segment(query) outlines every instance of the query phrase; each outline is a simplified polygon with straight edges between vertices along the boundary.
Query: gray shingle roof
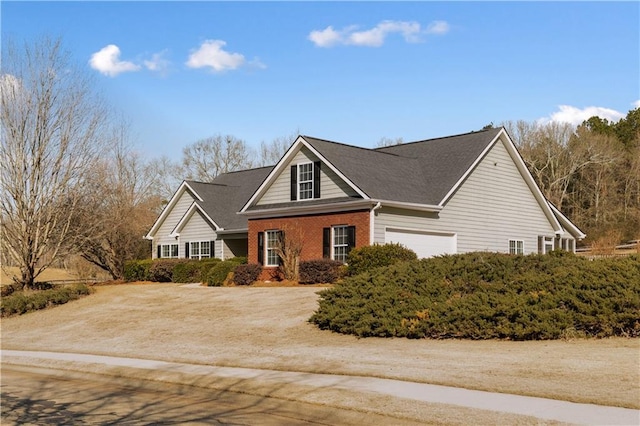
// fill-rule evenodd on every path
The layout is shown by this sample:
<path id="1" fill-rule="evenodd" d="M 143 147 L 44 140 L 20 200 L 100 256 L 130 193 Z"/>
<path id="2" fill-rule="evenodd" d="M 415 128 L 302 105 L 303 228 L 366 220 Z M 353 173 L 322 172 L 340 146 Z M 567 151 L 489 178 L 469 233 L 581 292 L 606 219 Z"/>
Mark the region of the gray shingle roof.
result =
<path id="1" fill-rule="evenodd" d="M 210 184 L 196 181 L 187 181 L 188 184 L 204 201 L 196 201 L 199 205 L 216 224 L 226 230 L 247 229 L 247 218 L 237 214 L 272 170 L 273 166 L 227 173 L 218 176 Z"/>
<path id="2" fill-rule="evenodd" d="M 502 129 L 498 128 L 488 130 L 373 149 L 361 148 L 334 142 L 303 136 L 306 141 L 352 182 L 371 198 L 385 200 L 434 205 L 438 205 L 483 151 Z"/>

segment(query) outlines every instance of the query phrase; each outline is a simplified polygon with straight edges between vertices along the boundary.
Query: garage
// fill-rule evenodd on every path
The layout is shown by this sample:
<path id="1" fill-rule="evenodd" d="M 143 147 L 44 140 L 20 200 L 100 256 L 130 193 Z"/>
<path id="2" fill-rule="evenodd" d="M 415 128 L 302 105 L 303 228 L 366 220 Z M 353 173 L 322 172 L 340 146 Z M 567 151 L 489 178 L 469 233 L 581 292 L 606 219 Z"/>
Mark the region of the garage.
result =
<path id="1" fill-rule="evenodd" d="M 453 254 L 457 253 L 457 243 L 456 234 L 452 233 L 431 232 L 415 230 L 387 228 L 385 232 L 385 243 L 399 243 L 416 252 L 419 258 L 426 258 L 444 254 Z"/>

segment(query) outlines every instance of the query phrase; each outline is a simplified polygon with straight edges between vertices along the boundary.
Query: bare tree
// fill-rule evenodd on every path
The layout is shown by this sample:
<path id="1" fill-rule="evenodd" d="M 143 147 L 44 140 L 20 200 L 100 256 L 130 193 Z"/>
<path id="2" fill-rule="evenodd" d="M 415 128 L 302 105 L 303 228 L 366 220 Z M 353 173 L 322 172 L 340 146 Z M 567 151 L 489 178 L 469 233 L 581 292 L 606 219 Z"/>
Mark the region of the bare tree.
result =
<path id="1" fill-rule="evenodd" d="M 276 247 L 276 252 L 281 260 L 280 268 L 285 279 L 291 281 L 298 281 L 299 277 L 299 270 L 300 256 L 303 248 L 304 236 L 304 231 L 302 227 L 298 225 L 284 226 L 279 235 Z"/>
<path id="2" fill-rule="evenodd" d="M 159 212 L 162 201 L 161 195 L 157 193 L 155 170 L 147 166 L 133 149 L 129 139 L 128 125 L 122 124 L 114 129 L 110 152 L 96 167 L 86 194 L 85 202 L 79 212 L 76 222 L 83 237 L 79 246 L 79 254 L 85 259 L 110 274 L 113 279 L 124 279 L 124 269 L 126 261 L 149 256 L 151 248 L 149 242 L 142 237 L 152 224 Z"/>
<path id="3" fill-rule="evenodd" d="M 270 142 L 261 141 L 259 155 L 259 159 L 256 165 L 261 166 L 275 165 L 284 155 L 289 148 L 295 141 L 299 135 L 299 130 L 297 130 L 288 135 L 275 138 Z"/>
<path id="4" fill-rule="evenodd" d="M 246 142 L 233 136 L 229 135 L 224 136 L 216 135 L 196 142 L 183 148 L 182 171 L 184 179 L 192 179 L 205 182 L 209 182 L 220 174 L 252 167 L 253 163 L 253 153 L 247 146 Z"/>
<path id="5" fill-rule="evenodd" d="M 2 53 L 3 70 L 0 79 L 0 118 L 1 122 L 0 169 L 0 215 L 3 219 L 0 229 L 0 246 L 20 269 L 20 277 L 14 278 L 27 288 L 32 287 L 37 276 L 61 255 L 68 246 L 72 246 L 76 240 L 71 222 L 79 203 L 84 185 L 104 147 L 101 135 L 106 114 L 101 102 L 93 95 L 89 81 L 84 74 L 73 66 L 67 53 L 63 52 L 60 40 L 44 39 L 35 43 L 21 46 L 8 42 Z"/>
<path id="6" fill-rule="evenodd" d="M 404 143 L 404 141 L 402 137 L 392 138 L 386 137 L 382 137 L 376 144 L 376 148 L 386 147 L 388 146 L 399 145 Z"/>

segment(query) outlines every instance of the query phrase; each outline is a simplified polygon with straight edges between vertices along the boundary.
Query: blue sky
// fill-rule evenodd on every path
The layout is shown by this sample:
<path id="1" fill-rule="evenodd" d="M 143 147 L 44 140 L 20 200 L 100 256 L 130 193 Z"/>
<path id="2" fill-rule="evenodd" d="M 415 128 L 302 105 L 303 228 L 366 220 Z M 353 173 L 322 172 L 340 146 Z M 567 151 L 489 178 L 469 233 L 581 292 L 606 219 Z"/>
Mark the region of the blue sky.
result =
<path id="1" fill-rule="evenodd" d="M 0 4 L 3 41 L 9 36 L 15 40 L 33 39 L 43 35 L 60 36 L 75 60 L 93 74 L 97 88 L 109 103 L 129 118 L 138 146 L 151 157 L 164 155 L 178 159 L 183 146 L 216 134 L 231 134 L 253 145 L 295 132 L 371 148 L 384 136 L 411 141 L 467 132 L 508 120 L 562 120 L 577 123 L 594 114 L 616 120 L 638 105 L 640 98 L 640 4 L 636 2 L 23 2 L 4 1 Z"/>

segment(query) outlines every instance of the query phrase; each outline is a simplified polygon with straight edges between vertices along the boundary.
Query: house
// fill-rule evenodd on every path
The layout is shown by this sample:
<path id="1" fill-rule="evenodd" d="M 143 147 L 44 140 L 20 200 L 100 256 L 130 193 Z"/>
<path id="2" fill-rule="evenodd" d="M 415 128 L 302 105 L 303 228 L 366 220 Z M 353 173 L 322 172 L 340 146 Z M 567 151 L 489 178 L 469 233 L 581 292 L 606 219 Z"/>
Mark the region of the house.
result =
<path id="1" fill-rule="evenodd" d="M 250 262 L 264 265 L 266 272 L 279 265 L 275 248 L 282 231 L 298 232 L 303 238 L 302 259 L 334 258 L 343 262 L 351 248 L 373 244 L 400 243 L 412 249 L 421 257 L 476 251 L 488 251 L 518 254 L 543 253 L 556 249 L 575 251 L 576 241 L 586 236 L 543 196 L 504 127 L 465 134 L 372 149 L 368 149 L 300 135 L 274 167 L 224 174 L 209 184 L 184 181 L 147 236 L 153 239 L 154 257 L 195 257 L 190 244 L 201 241 L 198 253 L 200 257 L 209 240 L 209 254 L 222 258 L 234 255 L 247 255 Z"/>
<path id="2" fill-rule="evenodd" d="M 222 174 L 209 183 L 193 181 L 184 181 L 173 195 L 155 222 L 145 238 L 152 240 L 152 258 L 184 258 L 199 259 L 213 257 L 224 259 L 239 256 L 247 256 L 247 219 L 236 214 L 271 171 L 273 167 L 261 168 Z"/>

